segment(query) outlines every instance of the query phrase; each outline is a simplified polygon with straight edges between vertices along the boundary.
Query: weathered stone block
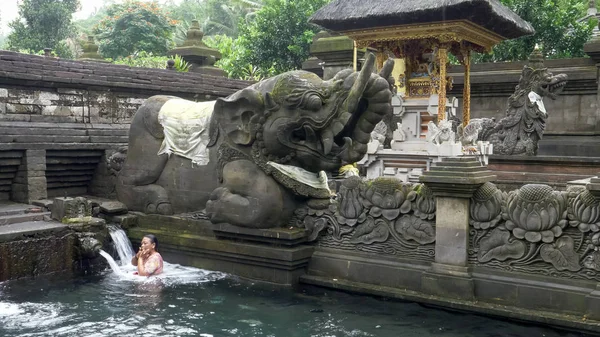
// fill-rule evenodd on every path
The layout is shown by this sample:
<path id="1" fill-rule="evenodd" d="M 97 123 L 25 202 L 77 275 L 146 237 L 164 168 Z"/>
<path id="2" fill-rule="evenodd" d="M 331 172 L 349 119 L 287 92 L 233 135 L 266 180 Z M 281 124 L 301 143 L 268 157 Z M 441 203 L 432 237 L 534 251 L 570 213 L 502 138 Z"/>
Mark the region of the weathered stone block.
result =
<path id="1" fill-rule="evenodd" d="M 100 203 L 100 211 L 103 213 L 112 215 L 121 214 L 127 213 L 128 209 L 127 209 L 126 205 L 118 201 L 106 201 L 108 202 L 104 202 Z"/>
<path id="2" fill-rule="evenodd" d="M 4 88 L 0 88 L 0 97 L 8 97 L 8 90 Z"/>
<path id="3" fill-rule="evenodd" d="M 54 100 L 55 101 L 59 99 L 59 95 L 55 93 L 44 91 L 39 91 L 38 94 L 37 101 L 36 99 L 37 104 L 48 105 L 52 105 Z"/>
<path id="4" fill-rule="evenodd" d="M 52 218 L 59 221 L 66 221 L 69 219 L 75 219 L 80 218 L 91 217 L 92 211 L 92 207 L 90 202 L 86 198 L 80 197 L 73 198 L 67 197 L 62 197 L 60 198 L 55 198 L 53 201 L 52 213 L 51 214 Z"/>

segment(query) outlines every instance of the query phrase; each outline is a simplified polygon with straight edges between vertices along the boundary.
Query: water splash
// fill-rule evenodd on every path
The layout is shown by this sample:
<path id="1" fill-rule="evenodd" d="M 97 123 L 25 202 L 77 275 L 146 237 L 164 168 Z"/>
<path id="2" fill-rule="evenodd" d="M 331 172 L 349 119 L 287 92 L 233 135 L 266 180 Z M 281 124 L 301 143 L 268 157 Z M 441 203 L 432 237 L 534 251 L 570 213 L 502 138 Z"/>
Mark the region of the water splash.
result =
<path id="1" fill-rule="evenodd" d="M 109 225 L 108 227 L 109 233 L 114 243 L 122 266 L 129 265 L 132 258 L 135 254 L 132 247 L 130 242 L 124 230 L 115 225 Z"/>
<path id="2" fill-rule="evenodd" d="M 101 249 L 99 250 L 99 254 L 103 256 L 106 259 L 110 266 L 113 271 L 118 275 L 122 275 L 123 273 L 119 266 L 113 258 L 107 253 Z"/>

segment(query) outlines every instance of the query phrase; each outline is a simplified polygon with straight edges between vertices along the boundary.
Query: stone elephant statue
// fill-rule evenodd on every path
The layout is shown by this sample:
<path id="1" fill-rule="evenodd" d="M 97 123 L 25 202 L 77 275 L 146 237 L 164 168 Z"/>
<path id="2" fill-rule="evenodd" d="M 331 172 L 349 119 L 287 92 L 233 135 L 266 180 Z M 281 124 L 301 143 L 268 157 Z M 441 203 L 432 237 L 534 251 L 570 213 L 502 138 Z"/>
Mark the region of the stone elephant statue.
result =
<path id="1" fill-rule="evenodd" d="M 154 96 L 147 99 L 134 116 L 130 128 L 128 154 L 117 178 L 117 196 L 130 210 L 167 215 L 177 213 L 204 211 L 213 223 L 224 223 L 253 228 L 268 228 L 287 225 L 295 209 L 310 199 L 318 198 L 327 199 L 332 195 L 327 185 L 325 172 L 337 171 L 341 166 L 361 160 L 366 152 L 371 133 L 378 122 L 391 111 L 391 94 L 389 82 L 393 61 L 388 59 L 380 74 L 374 74 L 374 55 L 369 55 L 361 72 L 345 70 L 326 82 L 311 72 L 291 71 L 262 81 L 216 101 L 195 103 L 168 96 Z"/>

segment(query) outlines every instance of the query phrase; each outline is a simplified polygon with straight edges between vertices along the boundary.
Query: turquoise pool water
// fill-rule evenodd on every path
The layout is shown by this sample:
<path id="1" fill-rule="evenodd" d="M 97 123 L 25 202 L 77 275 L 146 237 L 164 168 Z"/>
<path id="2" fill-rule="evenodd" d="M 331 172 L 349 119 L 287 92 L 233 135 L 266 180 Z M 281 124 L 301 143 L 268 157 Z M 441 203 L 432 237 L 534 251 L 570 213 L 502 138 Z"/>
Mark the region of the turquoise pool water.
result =
<path id="1" fill-rule="evenodd" d="M 227 336 L 316 337 L 336 336 L 419 337 L 438 336 L 475 337 L 559 337 L 585 336 L 577 333 L 559 331 L 544 327 L 523 325 L 479 316 L 427 308 L 414 303 L 390 301 L 314 288 L 306 288 L 295 291 L 280 287 L 253 283 L 223 274 L 172 265 L 166 265 L 164 278 L 158 282 L 131 275 L 129 267 L 121 267 L 124 273 L 118 274 L 110 270 L 101 275 L 67 280 L 48 279 L 22 280 L 0 283 L 0 336 L 8 337 L 45 336 L 83 336 L 90 337 L 113 336 L 189 336 L 214 337 Z"/>

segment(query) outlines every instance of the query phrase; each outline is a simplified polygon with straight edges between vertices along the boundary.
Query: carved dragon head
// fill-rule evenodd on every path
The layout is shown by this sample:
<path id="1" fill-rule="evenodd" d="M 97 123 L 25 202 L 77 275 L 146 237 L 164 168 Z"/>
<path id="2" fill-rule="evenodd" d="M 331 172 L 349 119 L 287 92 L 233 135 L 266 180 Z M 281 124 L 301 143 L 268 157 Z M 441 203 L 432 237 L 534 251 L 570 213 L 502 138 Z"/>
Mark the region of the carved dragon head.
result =
<path id="1" fill-rule="evenodd" d="M 556 99 L 558 95 L 562 92 L 567 82 L 567 74 L 561 74 L 553 75 L 547 68 L 535 69 L 525 66 L 522 72 L 515 94 L 521 92 L 526 95 L 530 92 L 534 92 L 543 98 L 544 97 L 549 97 L 552 99 Z"/>

